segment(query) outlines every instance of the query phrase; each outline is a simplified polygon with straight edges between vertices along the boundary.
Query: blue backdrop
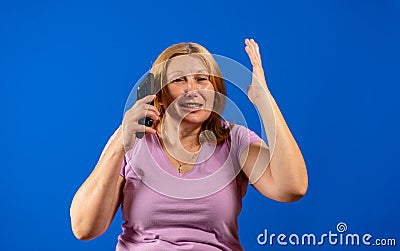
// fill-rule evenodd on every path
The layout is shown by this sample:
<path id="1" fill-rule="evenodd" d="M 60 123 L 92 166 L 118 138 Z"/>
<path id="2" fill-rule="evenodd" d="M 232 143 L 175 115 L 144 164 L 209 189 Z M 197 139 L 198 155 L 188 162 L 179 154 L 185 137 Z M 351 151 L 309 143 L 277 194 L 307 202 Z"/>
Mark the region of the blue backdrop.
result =
<path id="1" fill-rule="evenodd" d="M 0 8 L 1 157 L 0 194 L 2 220 L 0 250 L 113 250 L 120 232 L 121 214 L 117 215 L 109 230 L 102 236 L 89 242 L 77 241 L 70 230 L 69 208 L 73 195 L 95 165 L 107 139 L 120 123 L 125 103 L 133 84 L 150 66 L 160 52 L 171 44 L 184 41 L 194 41 L 204 45 L 213 53 L 228 56 L 250 67 L 244 48 L 244 39 L 251 36 L 259 42 L 270 89 L 282 111 L 305 157 L 309 174 L 309 191 L 303 199 L 291 204 L 275 202 L 265 198 L 249 187 L 239 220 L 241 242 L 246 250 L 364 250 L 365 246 L 331 244 L 326 240 L 323 245 L 281 245 L 274 239 L 273 244 L 260 245 L 256 237 L 263 232 L 286 235 L 312 233 L 318 236 L 330 232 L 338 234 L 337 223 L 344 222 L 348 229 L 344 234 L 372 234 L 371 243 L 377 239 L 396 239 L 397 249 L 400 244 L 399 195 L 399 124 L 400 14 L 400 1 L 255 1 L 222 2 L 215 1 L 181 2 L 86 1 L 1 1 Z M 395 247 L 371 247 L 367 250 L 395 250 Z"/>

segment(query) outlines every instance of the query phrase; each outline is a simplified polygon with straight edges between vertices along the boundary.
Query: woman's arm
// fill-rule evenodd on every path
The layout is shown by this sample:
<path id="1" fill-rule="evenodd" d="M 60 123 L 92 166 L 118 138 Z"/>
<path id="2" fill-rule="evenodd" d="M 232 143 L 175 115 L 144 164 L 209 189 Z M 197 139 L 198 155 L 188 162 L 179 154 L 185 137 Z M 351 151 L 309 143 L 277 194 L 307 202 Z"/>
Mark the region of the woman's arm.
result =
<path id="1" fill-rule="evenodd" d="M 118 208 L 121 203 L 124 178 L 119 175 L 125 153 L 123 145 L 121 142 L 121 127 L 120 127 L 114 140 L 111 142 L 96 166 L 90 175 L 78 190 L 73 199 L 70 210 L 72 231 L 77 238 L 83 240 L 90 240 L 104 233 L 108 228 L 111 223 Z"/>
<path id="2" fill-rule="evenodd" d="M 270 162 L 270 152 L 268 148 L 265 144 L 260 142 L 251 144 L 246 151 L 242 152 L 241 161 L 243 170 L 255 188 L 265 196 L 278 201 L 287 202 L 295 201 L 303 197 L 307 190 L 308 184 L 308 179 L 306 167 L 302 154 L 293 136 L 290 131 L 280 110 L 268 88 L 265 78 L 258 46 L 255 41 L 246 39 L 246 49 L 253 67 L 253 79 L 248 94 L 249 98 L 256 106 L 261 116 L 266 133 L 268 138 L 275 137 L 275 146 Z M 266 108 L 269 102 L 271 102 L 274 115 Z"/>
<path id="3" fill-rule="evenodd" d="M 138 100 L 130 110 L 126 111 L 122 124 L 118 129 L 114 138 L 110 143 L 91 174 L 78 190 L 73 199 L 70 210 L 71 222 L 73 233 L 78 239 L 87 240 L 92 239 L 102 234 L 107 230 L 113 219 L 118 208 L 121 203 L 123 194 L 124 178 L 120 176 L 120 172 L 125 154 L 129 150 L 134 147 L 137 132 L 157 133 L 155 129 L 138 124 L 138 120 L 144 117 L 149 117 L 155 120 L 159 119 L 159 113 L 156 108 L 148 103 L 154 99 L 155 95 L 151 95 Z"/>

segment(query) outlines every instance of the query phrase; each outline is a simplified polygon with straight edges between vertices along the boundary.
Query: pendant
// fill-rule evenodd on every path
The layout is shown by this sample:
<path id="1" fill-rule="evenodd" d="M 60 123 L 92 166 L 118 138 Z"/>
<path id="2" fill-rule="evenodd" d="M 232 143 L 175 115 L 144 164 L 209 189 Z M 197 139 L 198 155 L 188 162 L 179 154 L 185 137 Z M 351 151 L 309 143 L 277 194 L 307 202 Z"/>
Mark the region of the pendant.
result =
<path id="1" fill-rule="evenodd" d="M 179 164 L 178 171 L 180 174 L 182 171 L 182 166 L 183 165 Z"/>

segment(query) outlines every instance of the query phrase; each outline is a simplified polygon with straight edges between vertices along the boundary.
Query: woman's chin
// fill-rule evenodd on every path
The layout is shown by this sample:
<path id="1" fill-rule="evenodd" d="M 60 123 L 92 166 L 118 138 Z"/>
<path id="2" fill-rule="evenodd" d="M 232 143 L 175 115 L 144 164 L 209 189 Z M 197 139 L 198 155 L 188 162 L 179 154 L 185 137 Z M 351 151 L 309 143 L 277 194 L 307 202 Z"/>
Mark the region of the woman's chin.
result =
<path id="1" fill-rule="evenodd" d="M 183 122 L 193 124 L 200 124 L 200 125 L 207 120 L 210 115 L 209 113 L 205 114 L 203 113 L 205 112 L 197 112 L 195 113 L 190 113 L 186 115 L 185 116 L 182 121 Z"/>

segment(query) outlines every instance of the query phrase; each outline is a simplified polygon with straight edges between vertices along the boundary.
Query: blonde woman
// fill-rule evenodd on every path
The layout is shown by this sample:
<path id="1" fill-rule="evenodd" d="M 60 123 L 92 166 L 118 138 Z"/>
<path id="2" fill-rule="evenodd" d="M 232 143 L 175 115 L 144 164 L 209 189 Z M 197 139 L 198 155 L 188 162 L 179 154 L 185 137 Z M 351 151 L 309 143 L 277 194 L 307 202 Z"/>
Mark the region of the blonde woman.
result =
<path id="1" fill-rule="evenodd" d="M 267 86 L 264 74 L 258 44 L 252 39 L 245 39 L 245 48 L 253 67 L 253 79 L 248 91 L 248 97 L 255 104 L 263 121 L 267 136 L 274 130 L 275 136 L 275 149 L 271 157 L 267 144 L 252 131 L 241 125 L 231 125 L 220 116 L 224 106 L 225 85 L 217 63 L 205 48 L 195 43 L 182 43 L 173 45 L 162 52 L 154 63 L 151 70 L 161 91 L 137 101 L 125 114 L 122 124 L 109 140 L 95 168 L 74 196 L 70 209 L 72 229 L 78 239 L 87 240 L 92 239 L 104 233 L 112 221 L 118 208 L 122 207 L 123 231 L 118 239 L 116 250 L 243 250 L 239 240 L 237 218 L 241 210 L 242 200 L 249 183 L 264 196 L 277 201 L 288 202 L 297 200 L 306 194 L 308 183 L 306 167 L 301 152 Z M 199 186 L 198 181 L 218 172 L 222 165 L 227 170 L 237 170 L 233 178 L 224 180 L 224 184 L 218 187 L 213 181 Z M 155 175 L 149 183 L 149 177 L 159 169 L 176 179 L 178 183 L 169 183 Z M 138 124 L 138 120 L 147 116 L 155 121 L 151 128 Z M 275 129 L 271 129 L 271 113 L 265 108 L 268 102 L 272 102 L 272 108 L 275 115 Z M 140 139 L 135 136 L 137 132 L 146 132 L 145 136 Z M 198 195 L 203 191 L 207 191 L 206 195 Z M 175 191 L 177 196 L 170 196 Z M 164 186 L 156 186 L 164 182 Z"/>

